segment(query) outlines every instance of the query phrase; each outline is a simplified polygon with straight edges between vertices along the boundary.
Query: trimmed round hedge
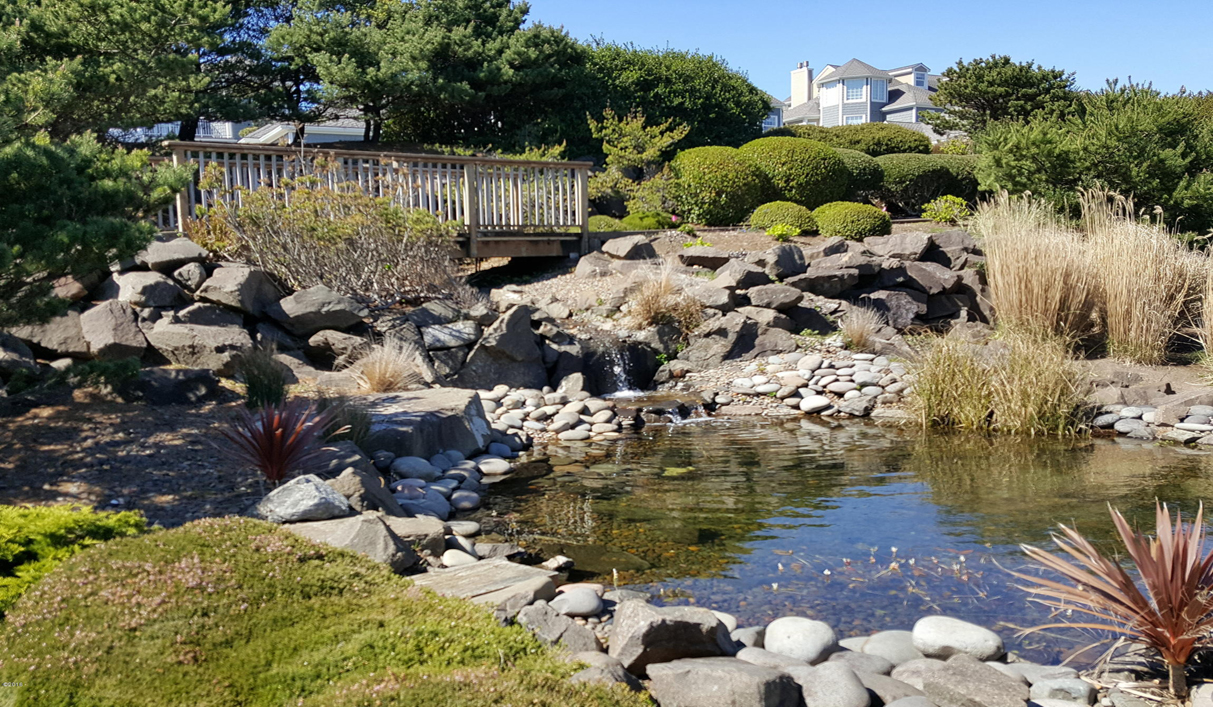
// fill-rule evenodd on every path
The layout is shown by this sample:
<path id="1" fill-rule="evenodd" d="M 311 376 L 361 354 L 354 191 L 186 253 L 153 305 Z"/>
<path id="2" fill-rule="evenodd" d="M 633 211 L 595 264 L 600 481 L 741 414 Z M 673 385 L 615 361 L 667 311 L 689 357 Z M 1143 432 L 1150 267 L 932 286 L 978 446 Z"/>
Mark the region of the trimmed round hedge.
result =
<path id="1" fill-rule="evenodd" d="M 623 230 L 664 230 L 674 228 L 674 223 L 670 215 L 656 211 L 631 213 L 622 220 Z"/>
<path id="2" fill-rule="evenodd" d="M 882 156 L 876 159 L 884 171 L 884 182 L 880 191 L 882 199 L 908 213 L 918 214 L 923 206 L 936 198 L 947 195 L 955 196 L 971 203 L 977 198 L 978 182 L 975 174 L 976 156 L 968 155 L 922 154 L 894 154 Z"/>
<path id="3" fill-rule="evenodd" d="M 843 148 L 835 148 L 835 152 L 842 159 L 850 174 L 847 195 L 849 199 L 857 201 L 879 192 L 883 184 L 884 178 L 883 168 L 876 159 L 864 153 L 854 150 Z"/>
<path id="4" fill-rule="evenodd" d="M 689 149 L 678 153 L 669 165 L 674 178 L 670 182 L 669 194 L 679 214 L 689 221 L 710 226 L 726 226 L 740 223 L 764 200 L 764 196 L 770 187 L 767 178 L 734 147 L 708 146 Z"/>
<path id="5" fill-rule="evenodd" d="M 786 201 L 777 201 L 764 204 L 756 209 L 750 218 L 749 223 L 751 227 L 765 231 L 774 226 L 782 224 L 794 227 L 802 233 L 811 233 L 817 231 L 817 225 L 810 209 L 795 203 Z"/>
<path id="6" fill-rule="evenodd" d="M 789 137 L 764 137 L 742 145 L 740 153 L 766 175 L 780 199 L 800 204 L 810 209 L 841 198 L 845 196 L 850 175 L 843 160 L 830 147 L 815 141 Z"/>
<path id="7" fill-rule="evenodd" d="M 864 124 L 827 127 L 807 125 L 788 126 L 768 132 L 767 135 L 782 135 L 805 138 L 821 142 L 831 147 L 856 150 L 874 157 L 889 154 L 904 154 L 908 153 L 927 154 L 931 153 L 931 142 L 927 136 L 911 129 L 891 123 L 862 123 Z"/>
<path id="8" fill-rule="evenodd" d="M 589 232 L 616 232 L 625 230 L 623 222 L 619 219 L 606 215 L 594 215 L 589 217 Z"/>
<path id="9" fill-rule="evenodd" d="M 865 237 L 887 235 L 891 232 L 891 218 L 887 213 L 870 205 L 851 202 L 839 202 L 828 203 L 813 211 L 813 216 L 817 223 L 820 235 L 828 237 L 840 237 L 850 240 L 860 240 Z"/>

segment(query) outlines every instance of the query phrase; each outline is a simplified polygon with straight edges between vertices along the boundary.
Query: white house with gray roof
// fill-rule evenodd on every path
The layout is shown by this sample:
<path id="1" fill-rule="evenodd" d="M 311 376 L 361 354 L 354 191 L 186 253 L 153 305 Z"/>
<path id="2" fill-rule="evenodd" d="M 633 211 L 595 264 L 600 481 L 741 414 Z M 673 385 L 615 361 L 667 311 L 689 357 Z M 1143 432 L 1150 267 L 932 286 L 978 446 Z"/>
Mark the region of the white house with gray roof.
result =
<path id="1" fill-rule="evenodd" d="M 808 124 L 826 127 L 871 122 L 892 122 L 920 132 L 937 141 L 947 138 L 936 133 L 920 119 L 925 113 L 942 111 L 930 101 L 941 79 L 922 64 L 913 64 L 889 70 L 881 70 L 856 58 L 841 65 L 827 65 L 816 77 L 808 62 L 801 62 L 791 73 L 791 95 L 785 104 L 782 119 L 784 125 Z"/>

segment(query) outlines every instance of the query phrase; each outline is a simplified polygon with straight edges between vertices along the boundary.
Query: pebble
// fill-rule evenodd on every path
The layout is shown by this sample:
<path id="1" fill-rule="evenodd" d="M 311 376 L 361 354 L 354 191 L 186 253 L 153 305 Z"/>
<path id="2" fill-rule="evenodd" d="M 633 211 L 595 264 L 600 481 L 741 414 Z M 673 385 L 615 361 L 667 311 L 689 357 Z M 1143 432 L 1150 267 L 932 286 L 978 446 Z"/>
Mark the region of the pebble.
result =
<path id="1" fill-rule="evenodd" d="M 802 412 L 809 414 L 817 413 L 831 407 L 832 403 L 830 399 L 824 396 L 818 395 L 811 395 L 803 398 L 800 403 L 799 408 Z"/>
<path id="2" fill-rule="evenodd" d="M 843 395 L 858 388 L 855 383 L 844 381 L 835 381 L 825 386 L 827 390 L 838 395 Z"/>
<path id="3" fill-rule="evenodd" d="M 449 535 L 445 537 L 445 547 L 448 549 L 460 550 L 478 559 L 479 556 L 475 549 L 475 542 L 469 538 L 457 535 Z"/>
<path id="4" fill-rule="evenodd" d="M 443 565 L 447 567 L 455 567 L 469 565 L 478 562 L 477 558 L 464 551 L 455 549 L 447 549 L 443 554 L 441 560 Z"/>
<path id="5" fill-rule="evenodd" d="M 584 617 L 593 616 L 601 612 L 603 608 L 603 602 L 596 592 L 589 588 L 582 587 L 561 593 L 555 598 L 550 601 L 550 606 L 558 612 L 567 616 Z"/>
<path id="6" fill-rule="evenodd" d="M 1122 418 L 1113 425 L 1114 430 L 1121 434 L 1127 434 L 1135 430 L 1146 426 L 1145 422 L 1139 419 L 1133 418 Z"/>
<path id="7" fill-rule="evenodd" d="M 473 491 L 460 489 L 452 492 L 449 498 L 452 507 L 457 510 L 467 511 L 474 510 L 480 507 L 481 503 L 481 498 L 479 494 Z"/>
<path id="8" fill-rule="evenodd" d="M 396 458 L 392 463 L 390 468 L 393 474 L 402 477 L 420 479 L 427 481 L 436 480 L 441 474 L 441 470 L 435 467 L 428 461 L 419 457 L 407 456 Z"/>
<path id="9" fill-rule="evenodd" d="M 587 440 L 592 436 L 590 431 L 577 429 L 570 430 L 567 430 L 558 434 L 558 438 L 563 441 L 582 441 Z"/>
<path id="10" fill-rule="evenodd" d="M 467 520 L 454 520 L 447 523 L 448 528 L 456 535 L 467 537 L 473 537 L 479 534 L 481 527 L 478 522 Z"/>
<path id="11" fill-rule="evenodd" d="M 1139 418 L 1145 413 L 1140 407 L 1124 407 L 1119 413 L 1122 418 L 1129 419 L 1134 419 Z"/>
<path id="12" fill-rule="evenodd" d="M 483 473 L 487 475 L 500 475 L 508 473 L 512 468 L 509 462 L 498 457 L 486 457 L 478 459 L 477 463 L 478 469 Z"/>

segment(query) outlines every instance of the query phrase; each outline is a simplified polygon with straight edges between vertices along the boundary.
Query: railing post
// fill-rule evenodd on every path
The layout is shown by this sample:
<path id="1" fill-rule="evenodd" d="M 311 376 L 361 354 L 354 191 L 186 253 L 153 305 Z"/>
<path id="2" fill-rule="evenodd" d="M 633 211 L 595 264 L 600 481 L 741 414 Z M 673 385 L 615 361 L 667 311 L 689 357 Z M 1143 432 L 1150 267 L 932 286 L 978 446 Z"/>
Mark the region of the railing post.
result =
<path id="1" fill-rule="evenodd" d="M 468 257 L 473 258 L 478 258 L 479 216 L 479 199 L 478 166 L 470 162 L 464 164 L 465 202 L 465 213 L 467 217 L 468 239 Z"/>
<path id="2" fill-rule="evenodd" d="M 583 166 L 576 167 L 577 179 L 578 203 L 577 207 L 578 211 L 577 216 L 581 231 L 581 238 L 580 257 L 589 254 L 589 223 L 588 168 Z"/>
<path id="3" fill-rule="evenodd" d="M 189 185 L 188 185 L 176 195 L 175 203 L 176 215 L 176 226 L 179 233 L 184 232 L 184 222 L 188 208 L 189 201 L 186 190 L 192 190 L 194 187 L 194 178 L 192 177 Z M 185 160 L 184 150 L 180 148 L 174 148 L 172 152 L 172 163 L 174 167 L 178 167 L 182 165 Z"/>

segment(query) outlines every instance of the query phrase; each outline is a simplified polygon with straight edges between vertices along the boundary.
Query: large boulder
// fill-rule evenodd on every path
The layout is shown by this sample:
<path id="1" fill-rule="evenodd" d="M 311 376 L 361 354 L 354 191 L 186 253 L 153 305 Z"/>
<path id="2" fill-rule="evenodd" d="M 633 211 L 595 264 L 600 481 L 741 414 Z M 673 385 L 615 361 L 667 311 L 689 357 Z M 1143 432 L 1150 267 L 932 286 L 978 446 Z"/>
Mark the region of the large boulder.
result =
<path id="1" fill-rule="evenodd" d="M 490 389 L 500 384 L 524 388 L 542 388 L 548 384 L 548 377 L 536 335 L 531 326 L 533 310 L 530 306 L 518 305 L 508 310 L 495 322 L 485 330 L 483 336 L 471 352 L 463 367 L 450 383 L 456 387 Z"/>
<path id="2" fill-rule="evenodd" d="M 84 337 L 79 312 L 70 309 L 68 312 L 43 324 L 26 325 L 10 329 L 9 333 L 31 346 L 37 351 L 45 351 L 53 355 L 86 358 L 91 354 L 88 343 Z"/>
<path id="3" fill-rule="evenodd" d="M 740 260 L 732 259 L 718 269 L 715 277 L 711 282 L 714 286 L 731 289 L 747 289 L 771 283 L 771 277 L 762 269 Z"/>
<path id="4" fill-rule="evenodd" d="M 135 384 L 135 390 L 144 402 L 154 405 L 172 405 L 195 404 L 221 398 L 224 390 L 213 372 L 209 370 L 182 368 L 184 369 L 158 368 L 145 368 L 140 371 L 139 379 Z"/>
<path id="5" fill-rule="evenodd" d="M 350 515 L 351 509 L 347 499 L 312 473 L 292 479 L 272 491 L 256 505 L 254 512 L 256 516 L 273 523 L 290 523 L 308 521 L 326 520 Z"/>
<path id="6" fill-rule="evenodd" d="M 259 269 L 244 265 L 236 265 L 232 264 L 217 268 L 196 292 L 197 298 L 256 316 L 262 316 L 271 305 L 275 304 L 280 297 L 280 293 L 267 273 Z"/>
<path id="7" fill-rule="evenodd" d="M 875 255 L 907 261 L 916 261 L 920 259 L 932 243 L 930 235 L 923 233 L 901 233 L 885 236 L 876 236 L 868 237 L 863 240 L 864 247 Z"/>
<path id="8" fill-rule="evenodd" d="M 752 254 L 747 258 L 748 262 L 764 269 L 767 274 L 774 280 L 783 280 L 804 273 L 807 267 L 807 263 L 803 252 L 799 246 L 788 244 L 780 244 L 766 251 Z"/>
<path id="9" fill-rule="evenodd" d="M 448 323 L 425 326 L 420 329 L 426 350 L 432 351 L 450 349 L 473 345 L 480 339 L 482 331 L 481 326 L 473 321 L 465 320 Z"/>
<path id="10" fill-rule="evenodd" d="M 351 298 L 338 294 L 322 284 L 297 292 L 280 300 L 267 308 L 265 312 L 292 333 L 301 336 L 308 336 L 325 329 L 343 330 L 358 324 L 369 315 L 368 309 Z"/>
<path id="11" fill-rule="evenodd" d="M 138 326 L 135 313 L 129 305 L 119 300 L 109 300 L 101 303 L 83 313 L 80 317 L 81 330 L 92 354 L 99 359 L 111 360 L 142 356 L 147 345 L 146 338 Z"/>
<path id="12" fill-rule="evenodd" d="M 234 372 L 235 361 L 241 353 L 252 348 L 253 342 L 247 331 L 237 327 L 176 324 L 169 318 L 161 318 L 147 333 L 147 341 L 172 363 L 192 368 L 203 368 L 212 370 L 220 375 L 229 376 Z"/>
<path id="13" fill-rule="evenodd" d="M 961 282 L 960 276 L 949 268 L 933 262 L 907 262 L 904 267 L 908 279 L 907 284 L 930 295 L 935 295 L 955 292 Z"/>
<path id="14" fill-rule="evenodd" d="M 591 252 L 579 258 L 574 273 L 574 278 L 584 279 L 610 276 L 613 272 L 611 268 L 611 259 L 599 252 Z"/>
<path id="15" fill-rule="evenodd" d="M 726 288 L 714 286 L 706 282 L 690 282 L 683 287 L 683 292 L 701 303 L 704 307 L 727 313 L 733 310 L 735 305 L 733 292 Z"/>
<path id="16" fill-rule="evenodd" d="M 806 262 L 811 265 L 816 261 L 825 257 L 842 253 L 848 252 L 849 248 L 849 242 L 843 238 L 835 236 L 822 240 L 818 240 L 811 245 L 801 247 L 802 252 Z"/>
<path id="17" fill-rule="evenodd" d="M 381 518 L 373 514 L 361 514 L 352 517 L 288 524 L 286 528 L 298 535 L 323 544 L 357 553 L 387 565 L 398 573 L 416 564 L 418 557 L 413 548 L 394 535 Z"/>
<path id="18" fill-rule="evenodd" d="M 834 270 L 853 269 L 857 271 L 860 277 L 868 277 L 876 275 L 882 267 L 883 259 L 848 250 L 849 251 L 823 257 L 811 262 L 810 269 L 825 270 Z"/>
<path id="19" fill-rule="evenodd" d="M 915 319 L 928 313 L 927 296 L 919 291 L 899 288 L 884 290 L 854 290 L 847 296 L 854 302 L 882 314 L 889 325 L 899 330 L 906 329 L 914 323 Z"/>
<path id="20" fill-rule="evenodd" d="M 804 297 L 802 291 L 788 285 L 772 284 L 752 288 L 745 292 L 752 306 L 773 309 L 779 311 L 786 311 L 800 304 Z"/>
<path id="21" fill-rule="evenodd" d="M 20 371 L 34 372 L 38 370 L 38 364 L 28 346 L 17 337 L 0 330 L 0 375 L 10 375 Z"/>
<path id="22" fill-rule="evenodd" d="M 788 330 L 781 328 L 770 327 L 760 330 L 759 334 L 755 339 L 750 351 L 746 354 L 745 358 L 750 359 L 765 358 L 770 356 L 793 352 L 799 349 L 799 344 Z"/>
<path id="23" fill-rule="evenodd" d="M 369 347 L 370 343 L 366 338 L 333 330 L 323 330 L 311 336 L 308 340 L 304 350 L 309 359 L 324 365 L 339 367 L 343 364 L 354 361 L 360 354 Z"/>
<path id="24" fill-rule="evenodd" d="M 389 529 L 406 544 L 422 554 L 437 558 L 441 556 L 445 549 L 445 536 L 451 532 L 446 524 L 434 517 L 422 516 L 412 518 L 391 516 L 383 516 L 382 519 Z"/>
<path id="25" fill-rule="evenodd" d="M 658 608 L 642 601 L 633 600 L 620 603 L 616 611 L 609 653 L 620 661 L 629 672 L 644 676 L 649 665 L 687 658 L 734 655 L 738 649 L 724 623 L 708 609 L 683 606 Z"/>
<path id="26" fill-rule="evenodd" d="M 683 659 L 650 665 L 650 692 L 662 707 L 788 707 L 800 704 L 800 689 L 791 676 L 770 668 L 727 657 L 707 657 L 703 658 Z"/>
<path id="27" fill-rule="evenodd" d="M 814 334 L 826 335 L 837 330 L 836 326 L 820 312 L 816 309 L 802 305 L 786 311 L 785 313 L 791 320 L 793 324 L 792 332 L 799 333 L 807 331 Z"/>
<path id="28" fill-rule="evenodd" d="M 438 299 L 429 301 L 409 311 L 406 317 L 419 328 L 448 324 L 462 318 L 462 313 L 459 308 L 447 300 Z"/>
<path id="29" fill-rule="evenodd" d="M 485 449 L 491 440 L 491 428 L 476 390 L 453 388 L 435 388 L 423 390 L 362 396 L 359 401 L 370 416 L 370 432 L 363 445 L 365 449 L 389 451 L 398 457 L 416 456 L 426 459 L 446 450 L 456 450 L 468 456 Z"/>
<path id="30" fill-rule="evenodd" d="M 922 693 L 939 707 L 1024 707 L 1030 696 L 1029 686 L 1022 679 L 1010 676 L 969 655 L 959 654 L 950 658 L 944 666 L 926 673 L 923 677 Z"/>
<path id="31" fill-rule="evenodd" d="M 859 271 L 853 268 L 828 269 L 812 266 L 803 274 L 787 279 L 784 284 L 802 291 L 828 298 L 834 297 L 858 284 L 859 278 Z"/>
<path id="32" fill-rule="evenodd" d="M 974 238 L 966 231 L 957 229 L 937 233 L 931 234 L 931 239 L 935 246 L 942 249 L 958 249 L 970 252 L 978 252 L 978 245 Z"/>
<path id="33" fill-rule="evenodd" d="M 207 278 L 207 271 L 204 265 L 197 262 L 188 263 L 173 271 L 172 278 L 181 286 L 186 290 L 190 292 L 195 292 L 200 288 Z"/>
<path id="34" fill-rule="evenodd" d="M 618 661 L 606 654 L 593 652 L 583 652 L 572 655 L 571 659 L 590 666 L 567 678 L 570 683 L 585 683 L 609 685 L 622 684 L 635 692 L 643 691 L 643 685 L 636 678 L 626 671 Z"/>
<path id="35" fill-rule="evenodd" d="M 243 323 L 243 317 L 239 312 L 230 310 L 216 305 L 199 302 L 178 311 L 169 313 L 168 318 L 174 323 L 221 327 L 241 327 Z"/>
<path id="36" fill-rule="evenodd" d="M 169 239 L 159 239 L 151 243 L 146 249 L 135 256 L 136 262 L 153 270 L 164 273 L 171 273 L 180 267 L 188 263 L 205 261 L 209 256 L 208 251 L 185 237 L 177 237 Z"/>
<path id="37" fill-rule="evenodd" d="M 733 258 L 726 252 L 710 246 L 692 246 L 677 253 L 677 258 L 681 264 L 691 267 L 699 267 L 716 270 Z"/>
<path id="38" fill-rule="evenodd" d="M 368 511 L 380 511 L 390 516 L 405 516 L 404 511 L 388 489 L 381 475 L 371 470 L 352 466 L 346 468 L 341 474 L 326 482 L 335 490 L 344 496 L 352 509 L 360 513 Z"/>
<path id="39" fill-rule="evenodd" d="M 645 260 L 657 258 L 656 252 L 646 236 L 640 235 L 612 238 L 605 241 L 602 247 L 602 251 L 611 257 L 622 260 Z"/>
<path id="40" fill-rule="evenodd" d="M 522 609 L 517 615 L 517 622 L 529 630 L 540 640 L 551 645 L 560 644 L 572 652 L 581 652 L 586 651 L 601 652 L 601 645 L 593 631 L 556 611 L 545 600 L 540 600 Z"/>
<path id="41" fill-rule="evenodd" d="M 862 648 L 863 653 L 883 658 L 891 662 L 895 666 L 914 660 L 921 659 L 925 657 L 913 644 L 912 632 L 899 630 L 886 630 L 871 635 L 865 642 Z"/>
<path id="42" fill-rule="evenodd" d="M 172 307 L 186 302 L 188 297 L 179 285 L 166 275 L 158 272 L 138 271 L 115 274 L 100 287 L 100 300 L 116 299 L 136 307 Z"/>
<path id="43" fill-rule="evenodd" d="M 701 325 L 693 334 L 689 344 L 679 355 L 679 359 L 683 360 L 700 369 L 709 369 L 720 365 L 723 361 L 742 358 L 751 351 L 758 335 L 758 325 L 752 320 L 739 313 L 732 312 Z"/>
<path id="44" fill-rule="evenodd" d="M 999 635 L 983 627 L 962 620 L 944 616 L 929 616 L 918 620 L 912 630 L 912 646 L 928 658 L 945 659 L 958 654 L 967 654 L 981 661 L 994 660 L 1001 658 L 1005 651 L 1004 643 Z"/>

